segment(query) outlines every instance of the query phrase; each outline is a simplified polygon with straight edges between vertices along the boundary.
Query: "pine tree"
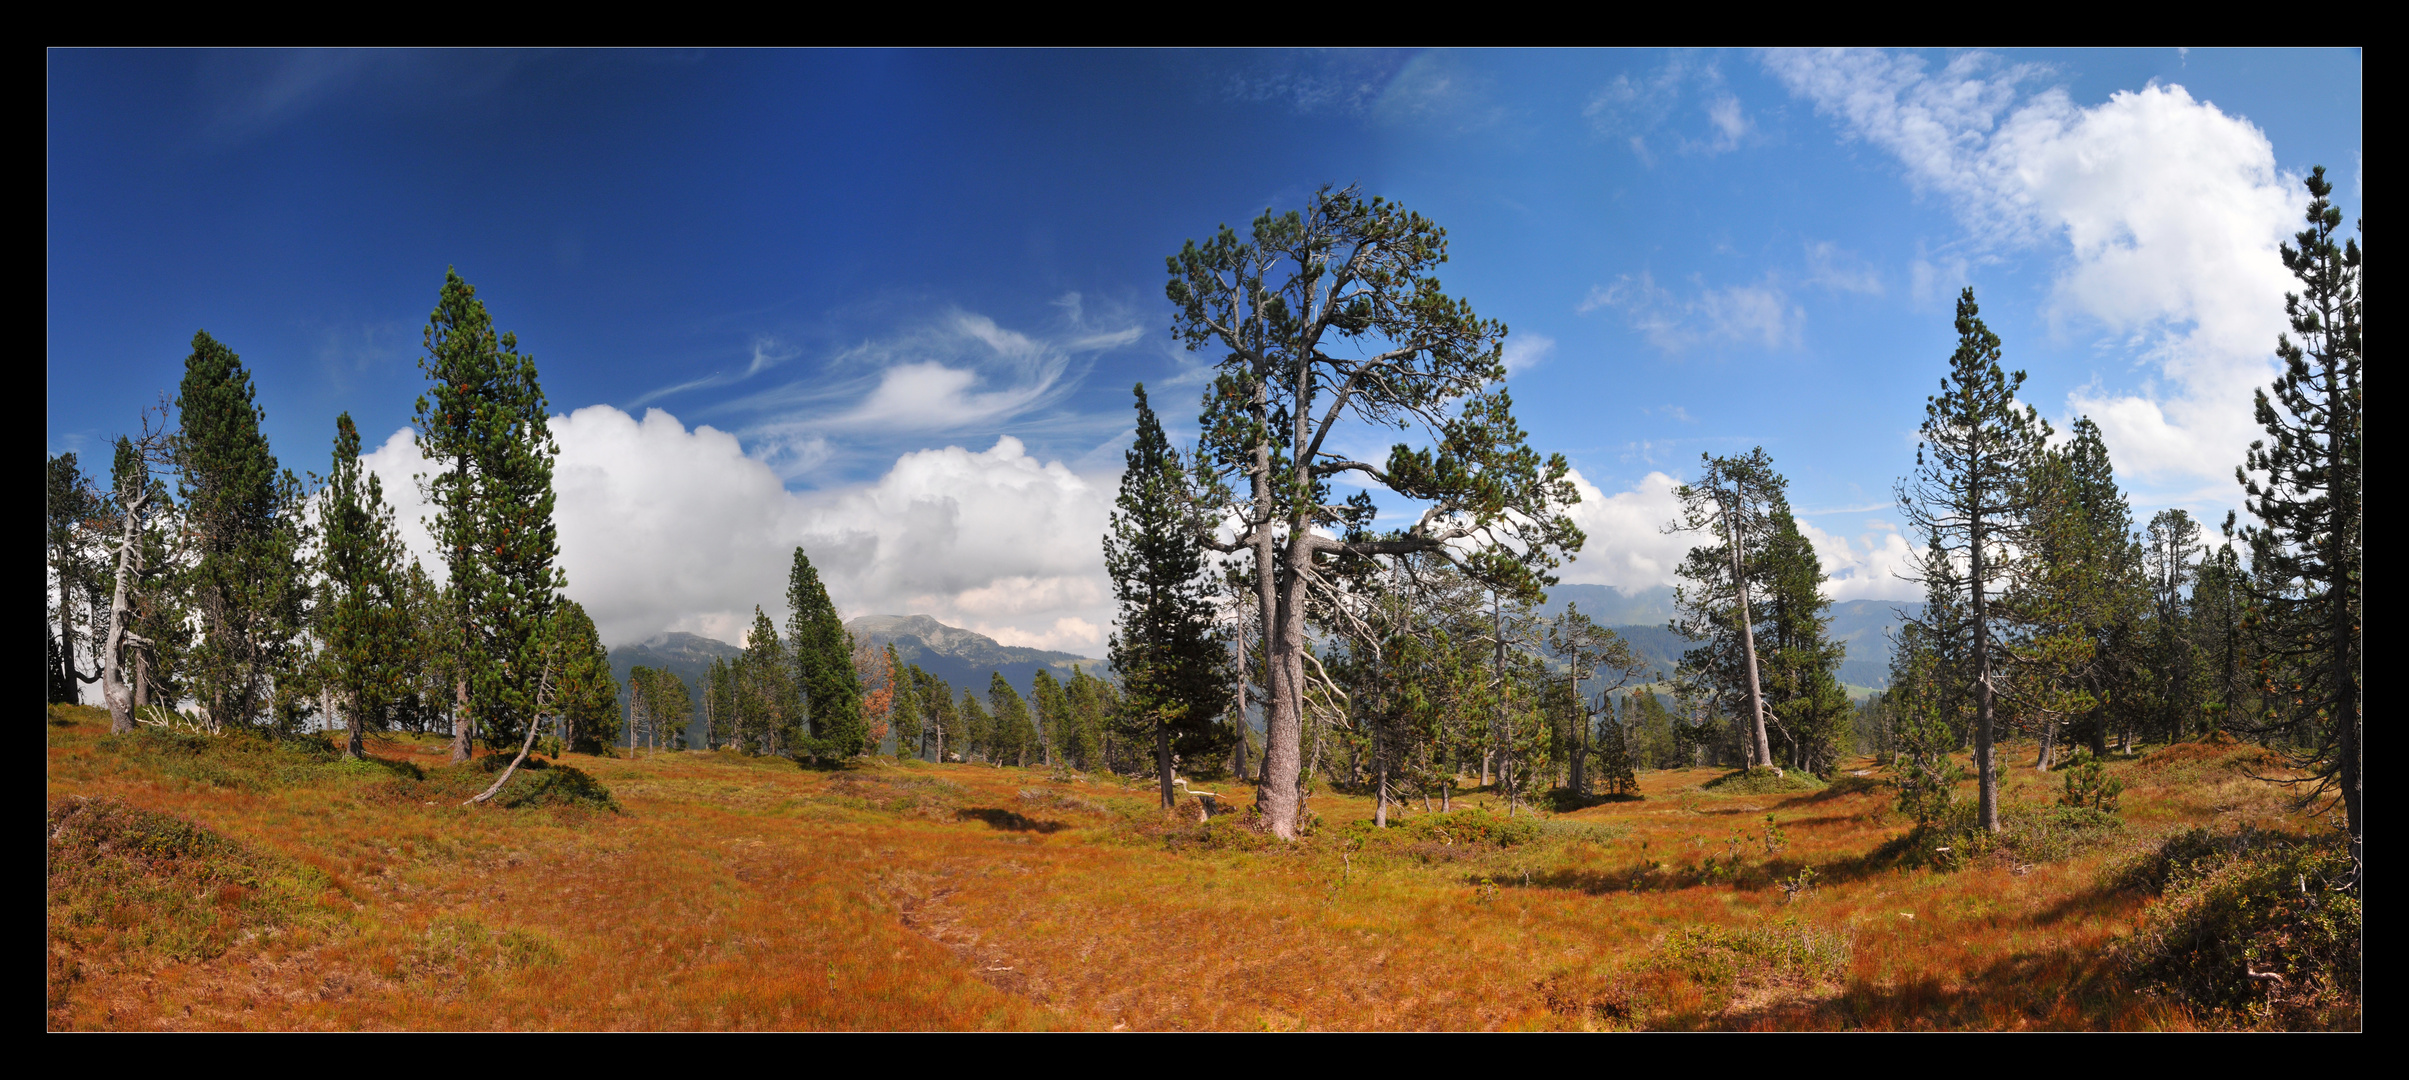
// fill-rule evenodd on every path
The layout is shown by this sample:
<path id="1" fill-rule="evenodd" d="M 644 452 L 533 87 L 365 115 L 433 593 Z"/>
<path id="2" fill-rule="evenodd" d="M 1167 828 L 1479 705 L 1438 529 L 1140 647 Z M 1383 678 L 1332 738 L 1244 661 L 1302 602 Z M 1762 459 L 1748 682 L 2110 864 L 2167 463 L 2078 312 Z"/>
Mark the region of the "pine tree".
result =
<path id="1" fill-rule="evenodd" d="M 990 716 L 973 689 L 966 687 L 962 692 L 958 709 L 962 731 L 960 744 L 962 757 L 966 762 L 982 754 L 992 764 L 1002 764 L 1002 758 L 997 749 L 997 727 L 995 719 Z"/>
<path id="2" fill-rule="evenodd" d="M 1789 754 L 1790 765 L 1828 777 L 1838 765 L 1853 708 L 1836 672 L 1847 654 L 1845 646 L 1828 638 L 1830 600 L 1820 589 L 1825 577 L 1818 554 L 1798 527 L 1785 499 L 1775 501 L 1767 514 L 1770 538 L 1764 558 L 1768 586 L 1763 595 L 1768 711 Z"/>
<path id="3" fill-rule="evenodd" d="M 1761 614 L 1750 605 L 1750 593 L 1765 588 L 1768 570 L 1763 551 L 1772 540 L 1770 506 L 1781 499 L 1786 482 L 1775 470 L 1761 446 L 1742 458 L 1703 455 L 1700 481 L 1683 485 L 1675 491 L 1683 507 L 1679 528 L 1719 536 L 1720 542 L 1692 548 L 1678 572 L 1685 583 L 1676 587 L 1676 601 L 1682 613 L 1674 628 L 1691 640 L 1707 644 L 1684 655 L 1685 676 L 1702 680 L 1726 701 L 1735 701 L 1746 725 L 1745 756 L 1750 766 L 1772 765 L 1755 622 Z"/>
<path id="4" fill-rule="evenodd" d="M 1446 259 L 1446 234 L 1433 221 L 1352 189 L 1322 188 L 1297 212 L 1258 216 L 1246 241 L 1226 226 L 1205 244 L 1190 242 L 1167 261 L 1175 334 L 1191 348 L 1224 351 L 1200 420 L 1199 501 L 1214 508 L 1195 517 L 1200 527 L 1235 520 L 1238 534 L 1223 550 L 1250 552 L 1265 637 L 1266 778 L 1256 797 L 1273 835 L 1294 840 L 1311 756 L 1305 728 L 1309 587 L 1325 559 L 1449 552 L 1486 583 L 1527 599 L 1548 583 L 1547 571 L 1582 542 L 1564 509 L 1577 499 L 1563 455 L 1544 458 L 1529 448 L 1502 383 L 1505 327 L 1444 293 L 1434 271 Z M 1330 481 L 1344 474 L 1422 505 L 1411 526 L 1389 536 L 1338 539 L 1355 518 L 1329 494 Z M 1329 436 L 1349 424 L 1367 431 L 1420 430 L 1424 445 L 1395 444 L 1383 464 L 1349 459 Z"/>
<path id="5" fill-rule="evenodd" d="M 852 662 L 853 641 L 803 549 L 798 546 L 793 557 L 788 590 L 789 626 L 796 682 L 806 702 L 810 736 L 808 754 L 838 765 L 866 751 L 868 728 L 862 713 L 862 690 Z"/>
<path id="6" fill-rule="evenodd" d="M 918 668 L 903 665 L 894 646 L 891 642 L 884 649 L 887 686 L 891 695 L 889 713 L 892 719 L 895 757 L 899 760 L 916 757 L 920 755 L 924 726 L 924 710 L 919 697 L 920 683 Z"/>
<path id="7" fill-rule="evenodd" d="M 1939 394 L 1929 398 L 1914 473 L 1900 484 L 1898 498 L 1912 524 L 1930 538 L 1934 556 L 1919 569 L 1926 580 L 1962 582 L 1965 593 L 1974 712 L 1974 745 L 1981 828 L 1999 832 L 1998 781 L 1993 752 L 1996 723 L 1993 676 L 1999 660 L 1992 607 L 2016 568 L 2017 543 L 2032 506 L 2030 490 L 2024 483 L 2050 432 L 2030 406 L 2017 407 L 2014 395 L 2026 376 L 2020 371 L 2009 374 L 2000 367 L 2001 341 L 1983 324 L 1970 286 L 1958 300 L 1956 323 L 1959 339 Z M 1966 565 L 1961 579 L 1955 567 L 1960 559 Z"/>
<path id="8" fill-rule="evenodd" d="M 1228 729 L 1219 722 L 1230 695 L 1227 645 L 1218 632 L 1194 503 L 1181 461 L 1149 406 L 1142 383 L 1134 388 L 1138 423 L 1103 549 L 1120 608 L 1117 628 L 1110 641 L 1110 663 L 1122 677 L 1128 713 L 1154 745 L 1161 801 L 1165 808 L 1173 806 L 1173 759 L 1204 761 L 1227 753 Z"/>
<path id="9" fill-rule="evenodd" d="M 783 647 L 774 624 L 757 604 L 753 625 L 735 669 L 735 744 L 743 753 L 776 755 L 796 751 L 802 740 L 792 655 Z"/>
<path id="10" fill-rule="evenodd" d="M 325 591 L 316 613 L 329 665 L 330 698 L 348 707 L 346 753 L 355 758 L 364 757 L 363 736 L 368 716 L 380 717 L 402 693 L 408 673 L 396 665 L 404 653 L 401 640 L 408 630 L 398 581 L 404 550 L 390 507 L 384 502 L 380 478 L 360 466 L 361 437 L 348 412 L 338 415 L 331 473 L 320 495 L 320 572 Z"/>
<path id="11" fill-rule="evenodd" d="M 1032 752 L 1036 750 L 1037 735 L 1024 700 L 999 672 L 991 674 L 988 696 L 989 705 L 992 710 L 992 736 L 990 758 L 1000 764 L 1008 756 L 1015 766 L 1025 767 Z"/>
<path id="12" fill-rule="evenodd" d="M 2362 726 L 2363 359 L 2362 254 L 2357 240 L 2337 239 L 2343 213 L 2328 200 L 2333 189 L 2319 166 L 2305 182 L 2312 199 L 2306 213 L 2307 227 L 2280 253 L 2304 291 L 2285 296 L 2290 331 L 2276 342 L 2283 369 L 2270 388 L 2255 393 L 2255 416 L 2268 437 L 2254 441 L 2237 476 L 2247 493 L 2246 507 L 2260 522 L 2240 532 L 2250 549 L 2255 582 L 2250 594 L 2267 621 L 2266 680 L 2289 720 L 2311 724 L 2317 735 L 2298 759 L 2312 776 L 2312 796 L 2337 796 L 2343 807 L 2354 861 L 2363 871 Z"/>
<path id="13" fill-rule="evenodd" d="M 555 612 L 555 636 L 559 670 L 553 702 L 567 729 L 564 739 L 568 749 L 588 753 L 600 752 L 614 743 L 617 735 L 616 685 L 610 670 L 607 652 L 589 615 L 577 601 L 562 599 Z"/>
<path id="14" fill-rule="evenodd" d="M 1606 749 L 1592 745 L 1592 735 L 1599 724 L 1614 730 L 1616 760 L 1626 781 L 1630 775 L 1629 759 L 1613 716 L 1611 695 L 1643 675 L 1646 663 L 1633 653 L 1627 641 L 1612 630 L 1598 625 L 1573 604 L 1568 604 L 1565 613 L 1554 620 L 1546 637 L 1546 651 L 1567 667 L 1568 701 L 1571 723 L 1567 730 L 1570 744 L 1563 755 L 1569 766 L 1568 786 L 1575 797 L 1586 797 L 1590 790 L 1588 769 L 1593 753 L 1606 754 Z M 1605 678 L 1593 696 L 1583 684 L 1601 675 Z"/>
<path id="15" fill-rule="evenodd" d="M 449 269 L 426 330 L 420 367 L 431 385 L 415 403 L 418 448 L 439 470 L 425 479 L 429 498 L 438 511 L 431 527 L 446 556 L 455 627 L 457 675 L 453 760 L 467 761 L 472 735 L 481 732 L 491 745 L 507 744 L 530 721 L 542 681 L 543 633 L 565 580 L 553 566 L 558 554 L 551 469 L 559 451 L 550 434 L 546 404 L 533 358 L 519 352 L 515 333 L 499 333 L 472 286 Z"/>
<path id="16" fill-rule="evenodd" d="M 177 401 L 182 423 L 173 444 L 196 561 L 186 577 L 201 625 L 201 640 L 190 659 L 194 689 L 212 724 L 254 721 L 274 696 L 274 678 L 293 656 L 309 598 L 300 558 L 309 533 L 300 520 L 301 484 L 290 471 L 281 470 L 260 428 L 264 415 L 255 403 L 252 383 L 238 356 L 202 331 L 195 335 Z"/>

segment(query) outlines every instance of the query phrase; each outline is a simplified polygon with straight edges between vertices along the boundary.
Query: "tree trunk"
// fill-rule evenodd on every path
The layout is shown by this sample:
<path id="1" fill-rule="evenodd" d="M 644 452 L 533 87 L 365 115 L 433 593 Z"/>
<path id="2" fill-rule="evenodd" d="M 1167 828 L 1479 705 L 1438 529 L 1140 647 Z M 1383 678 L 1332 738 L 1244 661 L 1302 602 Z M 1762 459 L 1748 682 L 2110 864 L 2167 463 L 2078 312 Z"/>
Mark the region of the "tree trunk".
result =
<path id="1" fill-rule="evenodd" d="M 1970 530 L 1972 538 L 1970 564 L 1971 610 L 1973 618 L 1977 710 L 1974 753 L 1978 782 L 1978 816 L 1981 827 L 1992 834 L 2000 831 L 1997 783 L 1993 757 L 1994 743 L 1994 700 L 1988 644 L 1987 610 L 1983 578 L 1984 569 L 1983 530 L 1978 516 Z M 1980 506 L 1979 489 L 1970 502 Z"/>
<path id="2" fill-rule="evenodd" d="M 1173 808 L 1176 804 L 1173 786 L 1170 735 L 1169 725 L 1158 719 L 1154 725 L 1156 738 L 1155 752 L 1158 770 L 1158 780 L 1162 807 L 1167 810 Z"/>
<path id="3" fill-rule="evenodd" d="M 464 674 L 456 683 L 456 705 L 453 717 L 453 745 L 450 761 L 455 764 L 464 763 L 470 758 L 469 742 L 472 717 L 466 676 Z"/>
<path id="4" fill-rule="evenodd" d="M 129 626 L 132 616 L 129 595 L 131 577 L 138 569 L 141 516 L 148 500 L 146 493 L 130 500 L 125 510 L 111 605 L 110 629 L 99 665 L 104 699 L 110 712 L 112 733 L 130 733 L 135 729 L 133 691 L 125 684 L 122 657 L 130 633 Z M 71 652 L 63 643 L 63 651 L 67 651 L 72 672 Z"/>
<path id="5" fill-rule="evenodd" d="M 1283 583 L 1268 522 L 1256 528 L 1257 586 L 1267 640 L 1266 691 L 1266 740 L 1263 781 L 1257 792 L 1257 804 L 1272 834 L 1284 840 L 1295 840 L 1299 814 L 1298 788 L 1302 764 L 1302 721 L 1296 689 L 1297 668 L 1290 664 L 1290 653 L 1303 647 L 1301 626 L 1292 627 L 1288 610 L 1292 605 L 1285 596 L 1296 577 Z M 1269 505 L 1268 451 L 1259 451 L 1254 487 L 1258 506 Z M 1291 549 L 1303 548 L 1292 535 Z M 1301 623 L 1301 605 L 1295 611 Z"/>
<path id="6" fill-rule="evenodd" d="M 1753 740 L 1751 765 L 1772 765 L 1764 716 L 1764 710 L 1757 657 L 1753 639 L 1753 621 L 1750 613 L 1741 544 L 1737 529 L 1733 507 L 1725 505 L 1724 514 L 1732 557 L 1738 620 L 1747 671 L 1750 713 Z M 1739 494 L 1735 491 L 1735 503 Z"/>
<path id="7" fill-rule="evenodd" d="M 2044 717 L 2039 735 L 2039 749 L 2036 764 L 2036 770 L 2046 773 L 2052 768 L 2054 743 L 2057 725 L 2056 720 Z"/>
<path id="8" fill-rule="evenodd" d="M 351 701 L 348 713 L 348 736 L 346 752 L 354 760 L 364 760 L 364 721 L 355 695 Z"/>

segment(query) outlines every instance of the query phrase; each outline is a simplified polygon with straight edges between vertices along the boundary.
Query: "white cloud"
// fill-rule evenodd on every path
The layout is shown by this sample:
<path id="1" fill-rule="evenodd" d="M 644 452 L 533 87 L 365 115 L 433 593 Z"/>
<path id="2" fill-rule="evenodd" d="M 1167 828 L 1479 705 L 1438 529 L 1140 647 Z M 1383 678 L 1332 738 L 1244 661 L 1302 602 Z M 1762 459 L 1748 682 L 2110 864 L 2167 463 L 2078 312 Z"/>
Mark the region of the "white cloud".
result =
<path id="1" fill-rule="evenodd" d="M 1621 74 L 1593 95 L 1582 112 L 1601 135 L 1623 139 L 1645 166 L 1654 167 L 1656 143 L 1687 153 L 1717 154 L 1734 150 L 1754 127 L 1738 98 L 1726 86 L 1717 64 L 1686 53 L 1676 53 L 1657 69 L 1640 75 Z M 1706 122 L 1697 139 L 1676 130 L 1666 140 L 1657 137 L 1684 110 L 1681 103 L 1694 90 L 1705 99 L 1700 108 Z"/>
<path id="2" fill-rule="evenodd" d="M 1884 288 L 1879 272 L 1858 256 L 1840 249 L 1830 240 L 1806 244 L 1807 283 L 1838 291 L 1881 296 Z"/>
<path id="3" fill-rule="evenodd" d="M 1857 136 L 1898 156 L 1912 186 L 1947 197 L 1979 243 L 1994 249 L 2045 246 L 2062 254 L 2049 302 L 2053 322 L 2096 326 L 2110 335 L 2102 346 L 2143 363 L 2153 376 L 2137 388 L 2112 390 L 2095 383 L 2068 394 L 2067 408 L 2094 417 L 2124 473 L 2162 486 L 2189 487 L 2229 474 L 2255 430 L 2250 391 L 2273 376 L 2273 341 L 2282 327 L 2281 298 L 2291 283 L 2276 247 L 2297 226 L 2304 197 L 2295 179 L 2279 172 L 2263 131 L 2172 84 L 2118 92 L 2098 106 L 2080 107 L 2055 88 L 2026 96 L 2022 88 L 2048 74 L 2035 67 L 2004 67 L 1983 54 L 1962 54 L 1938 74 L 1927 74 L 1921 58 L 1865 52 L 1782 52 L 1766 57 L 1773 74 Z M 1919 263 L 1914 274 L 1919 295 L 1964 277 L 1964 266 Z"/>
<path id="4" fill-rule="evenodd" d="M 1672 584 L 1683 556 L 1701 541 L 1693 534 L 1663 531 L 1681 512 L 1674 490 L 1681 481 L 1663 472 L 1650 472 L 1631 489 L 1608 496 L 1575 470 L 1568 475 L 1582 498 L 1569 514 L 1586 535 L 1586 543 L 1576 559 L 1557 573 L 1566 583 L 1610 585 L 1626 592 Z"/>
<path id="5" fill-rule="evenodd" d="M 1657 284 L 1645 270 L 1638 277 L 1624 275 L 1611 285 L 1594 287 L 1576 310 L 1584 313 L 1606 307 L 1623 312 L 1630 325 L 1661 351 L 1676 353 L 1711 346 L 1750 345 L 1773 349 L 1797 344 L 1805 314 L 1771 278 L 1760 284 L 1709 288 L 1694 280 L 1697 291 L 1685 297 Z"/>
<path id="6" fill-rule="evenodd" d="M 1864 522 L 1864 531 L 1854 539 L 1824 531 L 1801 517 L 1797 525 L 1815 549 L 1826 578 L 1822 585 L 1823 594 L 1834 601 L 1866 599 L 1890 601 L 1922 601 L 1923 587 L 1900 576 L 1912 572 L 1916 551 L 1893 524 L 1878 519 Z"/>
<path id="7" fill-rule="evenodd" d="M 1097 655 L 1114 611 L 1099 552 L 1115 481 L 1031 458 L 1018 440 L 1005 436 L 983 453 L 952 447 L 905 453 L 874 483 L 814 492 L 789 492 L 776 469 L 743 451 L 734 435 L 703 425 L 689 430 L 666 411 L 649 410 L 641 421 L 611 406 L 591 406 L 552 421 L 562 453 L 555 466 L 556 514 L 569 596 L 585 606 L 609 643 L 625 643 L 677 628 L 737 642 L 757 604 L 783 624 L 787 576 L 794 547 L 803 546 L 844 614 L 925 614 L 1011 642 Z M 382 477 L 404 523 L 405 539 L 433 573 L 442 576 L 411 475 L 425 468 L 406 428 L 363 460 Z"/>
<path id="8" fill-rule="evenodd" d="M 839 457 L 857 468 L 865 456 L 964 435 L 991 436 L 1007 424 L 1024 433 L 1085 438 L 1127 423 L 1119 410 L 1095 416 L 1060 409 L 1100 353 L 1131 346 L 1145 337 L 1134 317 L 1116 308 L 1101 320 L 1077 292 L 1053 301 L 1064 316 L 1045 332 L 1010 329 L 983 315 L 956 309 L 836 353 L 814 374 L 712 406 L 711 413 L 753 418 L 735 431 L 782 475 L 793 479 Z"/>
<path id="9" fill-rule="evenodd" d="M 1551 337 L 1535 333 L 1526 332 L 1510 337 L 1503 350 L 1502 361 L 1509 377 L 1536 366 L 1552 352 L 1556 343 Z"/>

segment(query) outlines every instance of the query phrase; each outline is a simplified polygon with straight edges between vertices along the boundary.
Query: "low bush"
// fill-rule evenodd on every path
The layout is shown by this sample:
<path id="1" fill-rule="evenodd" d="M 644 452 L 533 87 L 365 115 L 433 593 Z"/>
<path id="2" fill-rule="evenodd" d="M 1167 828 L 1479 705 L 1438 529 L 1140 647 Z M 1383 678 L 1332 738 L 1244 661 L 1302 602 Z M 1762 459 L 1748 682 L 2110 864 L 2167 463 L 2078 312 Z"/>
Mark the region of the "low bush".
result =
<path id="1" fill-rule="evenodd" d="M 2130 978 L 2203 1010 L 2270 1027 L 2356 1028 L 2360 1024 L 2363 956 L 2362 910 L 2347 846 L 2339 837 L 2300 838 L 2253 830 L 2224 834 L 2197 828 L 2169 839 L 2156 850 L 2110 873 L 2110 885 L 2161 893 L 2139 930 L 2119 948 Z"/>
<path id="2" fill-rule="evenodd" d="M 1854 938 L 1849 932 L 1802 925 L 1794 919 L 1787 918 L 1737 929 L 1709 926 L 1691 926 L 1673 930 L 1659 943 L 1650 959 L 1652 966 L 1679 971 L 1703 986 L 1727 988 L 1744 981 L 1754 984 L 1838 982 L 1846 976 L 1853 956 Z"/>
<path id="3" fill-rule="evenodd" d="M 1448 845 L 1466 845 L 1506 848 L 1528 843 L 1540 836 L 1544 827 L 1536 815 L 1503 816 L 1482 808 L 1467 808 L 1436 814 L 1426 814 L 1408 818 L 1383 831 L 1404 842 L 1430 842 Z"/>
<path id="4" fill-rule="evenodd" d="M 2016 805 L 2003 809 L 2000 832 L 1994 834 L 1980 827 L 1977 804 L 1970 802 L 1947 803 L 1937 816 L 1875 852 L 1876 860 L 1954 871 L 1982 858 L 1999 858 L 2023 865 L 2061 861 L 2105 843 L 2119 835 L 2124 823 L 2115 814 L 2089 807 Z"/>

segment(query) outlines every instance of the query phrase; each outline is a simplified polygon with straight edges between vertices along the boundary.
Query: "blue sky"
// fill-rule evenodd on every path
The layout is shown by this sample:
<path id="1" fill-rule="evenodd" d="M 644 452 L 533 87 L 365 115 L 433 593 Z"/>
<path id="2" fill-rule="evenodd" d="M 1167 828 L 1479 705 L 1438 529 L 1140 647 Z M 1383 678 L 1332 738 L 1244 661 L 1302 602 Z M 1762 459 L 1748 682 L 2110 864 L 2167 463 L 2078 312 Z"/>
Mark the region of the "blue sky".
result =
<path id="1" fill-rule="evenodd" d="M 52 51 L 47 58 L 47 448 L 95 452 L 174 383 L 196 327 L 229 343 L 255 372 L 272 442 L 288 466 L 324 471 L 336 412 L 351 411 L 407 499 L 406 439 L 423 325 L 446 266 L 456 266 L 538 361 L 562 431 L 564 556 L 572 587 L 617 641 L 675 628 L 732 636 L 755 603 L 777 608 L 786 550 L 813 550 L 850 613 L 922 611 L 1017 642 L 1095 653 L 1111 616 L 1096 543 L 1129 425 L 1129 384 L 1145 380 L 1176 435 L 1191 425 L 1203 368 L 1170 339 L 1162 260 L 1185 239 L 1297 204 L 1319 183 L 1356 183 L 1436 219 L 1452 238 L 1445 286 L 1512 327 L 1510 384 L 1535 446 L 1568 454 L 1593 493 L 1581 517 L 1593 541 L 1566 578 L 1635 588 L 1661 583 L 1684 538 L 1662 536 L 1667 486 L 1706 453 L 1765 446 L 1790 478 L 1842 597 L 1903 598 L 1890 487 L 1912 462 L 1915 423 L 1952 346 L 1951 299 L 1970 283 L 2045 416 L 2098 416 L 2141 514 L 2172 505 L 2221 519 L 2249 427 L 2248 390 L 2267 376 L 2285 281 L 2273 245 L 2298 227 L 2300 173 L 2325 164 L 2346 214 L 2360 215 L 2361 61 L 2358 52 L 2188 51 L 1975 54 L 1006 52 L 185 53 Z"/>

